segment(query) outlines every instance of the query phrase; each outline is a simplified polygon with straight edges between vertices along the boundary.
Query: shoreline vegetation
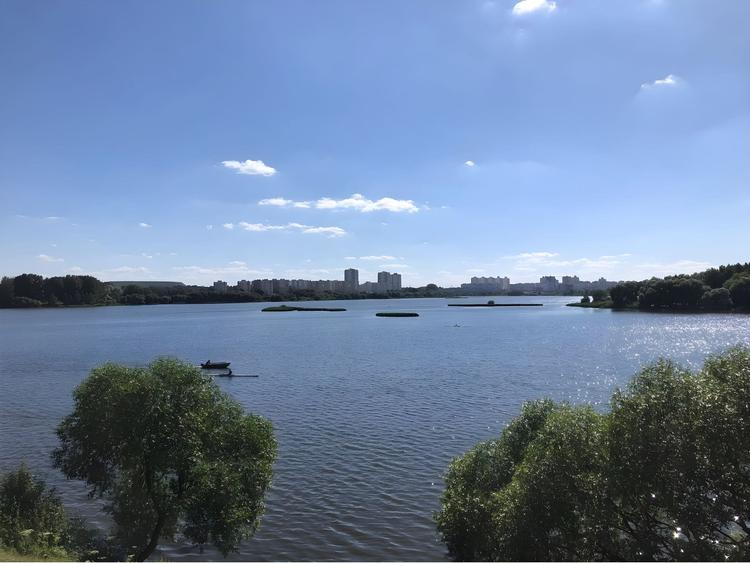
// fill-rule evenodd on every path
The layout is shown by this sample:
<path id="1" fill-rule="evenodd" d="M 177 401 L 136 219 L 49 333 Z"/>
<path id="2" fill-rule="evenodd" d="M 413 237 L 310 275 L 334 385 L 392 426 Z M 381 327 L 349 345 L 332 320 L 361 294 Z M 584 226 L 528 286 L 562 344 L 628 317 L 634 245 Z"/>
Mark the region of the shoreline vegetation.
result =
<path id="1" fill-rule="evenodd" d="M 742 264 L 738 263 L 687 275 L 668 276 L 662 279 L 652 278 L 648 280 L 623 282 L 607 290 L 593 291 L 591 297 L 585 295 L 580 302 L 567 304 L 573 307 L 622 310 L 653 311 L 674 311 L 695 313 L 704 312 L 750 313 L 750 263 Z"/>
<path id="2" fill-rule="evenodd" d="M 336 308 L 314 307 L 301 307 L 293 306 L 281 305 L 279 306 L 275 306 L 267 307 L 261 310 L 261 312 L 283 312 L 306 311 L 313 311 L 336 312 L 340 312 L 348 310 L 344 308 Z"/>
<path id="3" fill-rule="evenodd" d="M 440 508 L 435 517 L 438 530 L 454 561 L 747 561 L 750 556 L 750 521 L 747 511 L 750 494 L 746 481 L 750 433 L 750 348 L 739 346 L 708 357 L 700 369 L 693 371 L 665 358 L 644 366 L 624 388 L 615 390 L 606 411 L 589 404 L 558 403 L 545 398 L 525 403 L 519 415 L 497 436 L 480 443 L 450 462 Z"/>

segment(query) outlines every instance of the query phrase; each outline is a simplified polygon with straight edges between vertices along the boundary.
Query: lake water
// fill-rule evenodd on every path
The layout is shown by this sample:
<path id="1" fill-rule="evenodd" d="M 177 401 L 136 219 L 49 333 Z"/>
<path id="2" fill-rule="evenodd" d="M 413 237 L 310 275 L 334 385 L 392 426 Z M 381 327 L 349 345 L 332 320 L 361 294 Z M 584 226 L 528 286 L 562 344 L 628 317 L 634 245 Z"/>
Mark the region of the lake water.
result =
<path id="1" fill-rule="evenodd" d="M 41 310 L 0 310 L 0 468 L 7 469 L 23 460 L 58 488 L 69 508 L 85 515 L 90 522 L 105 527 L 107 520 L 79 483 L 65 480 L 51 466 L 48 453 L 56 446 L 55 427 L 71 409 L 71 392 L 93 367 L 105 361 L 142 365 L 163 354 L 197 363 L 206 359 L 231 361 L 235 372 L 260 374 L 259 379 L 218 379 L 218 384 L 251 411 L 272 420 L 281 450 L 260 531 L 229 559 L 254 560 L 436 560 L 446 558 L 432 519 L 442 488 L 441 478 L 450 460 L 477 442 L 497 435 L 525 401 L 541 397 L 600 404 L 603 409 L 614 387 L 624 384 L 641 365 L 663 355 L 697 368 L 708 354 L 738 343 L 750 345 L 750 315 L 650 314 L 564 307 L 570 297 L 497 298 L 498 302 L 541 302 L 543 308 L 454 308 L 444 299 L 337 301 L 347 312 L 260 313 L 263 304 L 179 305 Z M 213 550 L 200 554 L 194 547 L 177 543 L 161 550 L 169 561 L 222 557 Z M 375 318 L 375 311 L 419 311 L 420 318 Z"/>

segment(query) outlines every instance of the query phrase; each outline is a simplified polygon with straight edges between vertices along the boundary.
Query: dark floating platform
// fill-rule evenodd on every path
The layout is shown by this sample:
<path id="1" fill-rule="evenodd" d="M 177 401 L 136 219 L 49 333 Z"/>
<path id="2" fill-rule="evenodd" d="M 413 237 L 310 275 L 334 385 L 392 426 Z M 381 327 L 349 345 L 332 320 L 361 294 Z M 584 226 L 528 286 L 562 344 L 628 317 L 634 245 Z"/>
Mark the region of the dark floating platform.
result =
<path id="1" fill-rule="evenodd" d="M 380 312 L 375 314 L 378 317 L 419 317 L 419 314 L 414 312 Z"/>
<path id="2" fill-rule="evenodd" d="M 344 308 L 334 308 L 312 307 L 302 307 L 282 305 L 280 306 L 273 306 L 262 309 L 262 312 L 280 312 L 303 311 L 317 311 L 336 312 L 341 312 L 347 310 Z"/>
<path id="3" fill-rule="evenodd" d="M 486 303 L 451 303 L 447 305 L 450 307 L 533 307 L 538 306 L 540 307 L 544 304 L 538 303 L 506 303 L 498 304 L 491 300 Z"/>

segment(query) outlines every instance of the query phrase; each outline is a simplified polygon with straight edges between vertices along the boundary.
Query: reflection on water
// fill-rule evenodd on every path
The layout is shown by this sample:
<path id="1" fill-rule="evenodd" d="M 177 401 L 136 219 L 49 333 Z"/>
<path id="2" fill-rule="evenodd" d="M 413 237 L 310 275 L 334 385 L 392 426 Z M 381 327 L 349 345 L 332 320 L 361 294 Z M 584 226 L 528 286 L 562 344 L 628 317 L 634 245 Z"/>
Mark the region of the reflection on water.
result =
<path id="1" fill-rule="evenodd" d="M 738 343 L 750 344 L 750 316 L 737 315 L 688 315 L 629 313 L 563 307 L 573 298 L 533 298 L 545 307 L 496 309 L 448 308 L 444 299 L 334 302 L 348 312 L 261 313 L 262 304 L 184 305 L 48 310 L 0 310 L 0 466 L 6 468 L 24 460 L 58 488 L 68 505 L 103 527 L 107 520 L 79 483 L 66 481 L 50 466 L 49 453 L 56 443 L 54 427 L 71 408 L 71 392 L 92 367 L 107 360 L 140 365 L 160 355 L 173 355 L 197 363 L 207 359 L 231 361 L 236 373 L 259 373 L 259 379 L 217 379 L 218 383 L 248 409 L 273 420 L 281 451 L 260 532 L 229 559 L 256 560 L 352 559 L 365 560 L 432 560 L 446 558 L 432 520 L 442 488 L 441 476 L 451 458 L 480 440 L 495 436 L 526 400 L 546 396 L 575 402 L 588 401 L 605 407 L 613 387 L 622 384 L 643 364 L 663 354 L 696 368 L 706 355 Z M 176 544 L 162 550 L 170 561 L 222 557 L 211 549 L 202 555 L 193 546 Z M 390 310 L 418 311 L 420 318 L 375 318 L 374 312 Z"/>

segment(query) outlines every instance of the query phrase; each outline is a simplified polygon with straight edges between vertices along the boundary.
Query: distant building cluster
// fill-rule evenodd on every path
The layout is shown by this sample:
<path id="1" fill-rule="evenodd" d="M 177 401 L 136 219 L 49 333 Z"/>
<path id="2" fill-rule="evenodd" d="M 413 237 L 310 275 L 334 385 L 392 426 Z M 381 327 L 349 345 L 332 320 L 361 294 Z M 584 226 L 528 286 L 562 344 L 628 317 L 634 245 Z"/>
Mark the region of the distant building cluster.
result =
<path id="1" fill-rule="evenodd" d="M 576 276 L 563 276 L 561 282 L 554 276 L 542 276 L 538 283 L 533 282 L 527 283 L 510 283 L 509 277 L 472 277 L 470 283 L 461 284 L 461 288 L 466 290 L 487 292 L 487 291 L 510 292 L 537 293 L 582 292 L 588 292 L 601 289 L 606 290 L 620 282 L 609 281 L 602 277 L 595 281 L 582 281 Z"/>
<path id="2" fill-rule="evenodd" d="M 510 279 L 507 277 L 502 277 L 498 276 L 496 277 L 471 277 L 471 284 L 462 284 L 462 288 L 485 291 L 510 291 Z"/>
<path id="3" fill-rule="evenodd" d="M 359 271 L 353 268 L 344 270 L 344 280 L 260 279 L 250 281 L 246 280 L 239 281 L 233 289 L 246 292 L 255 292 L 267 295 L 284 295 L 300 290 L 310 290 L 315 292 L 344 293 L 386 293 L 390 291 L 399 291 L 402 287 L 401 274 L 383 271 L 378 273 L 378 281 L 359 283 Z M 213 283 L 213 290 L 218 293 L 226 293 L 229 289 L 227 282 L 219 280 Z"/>

